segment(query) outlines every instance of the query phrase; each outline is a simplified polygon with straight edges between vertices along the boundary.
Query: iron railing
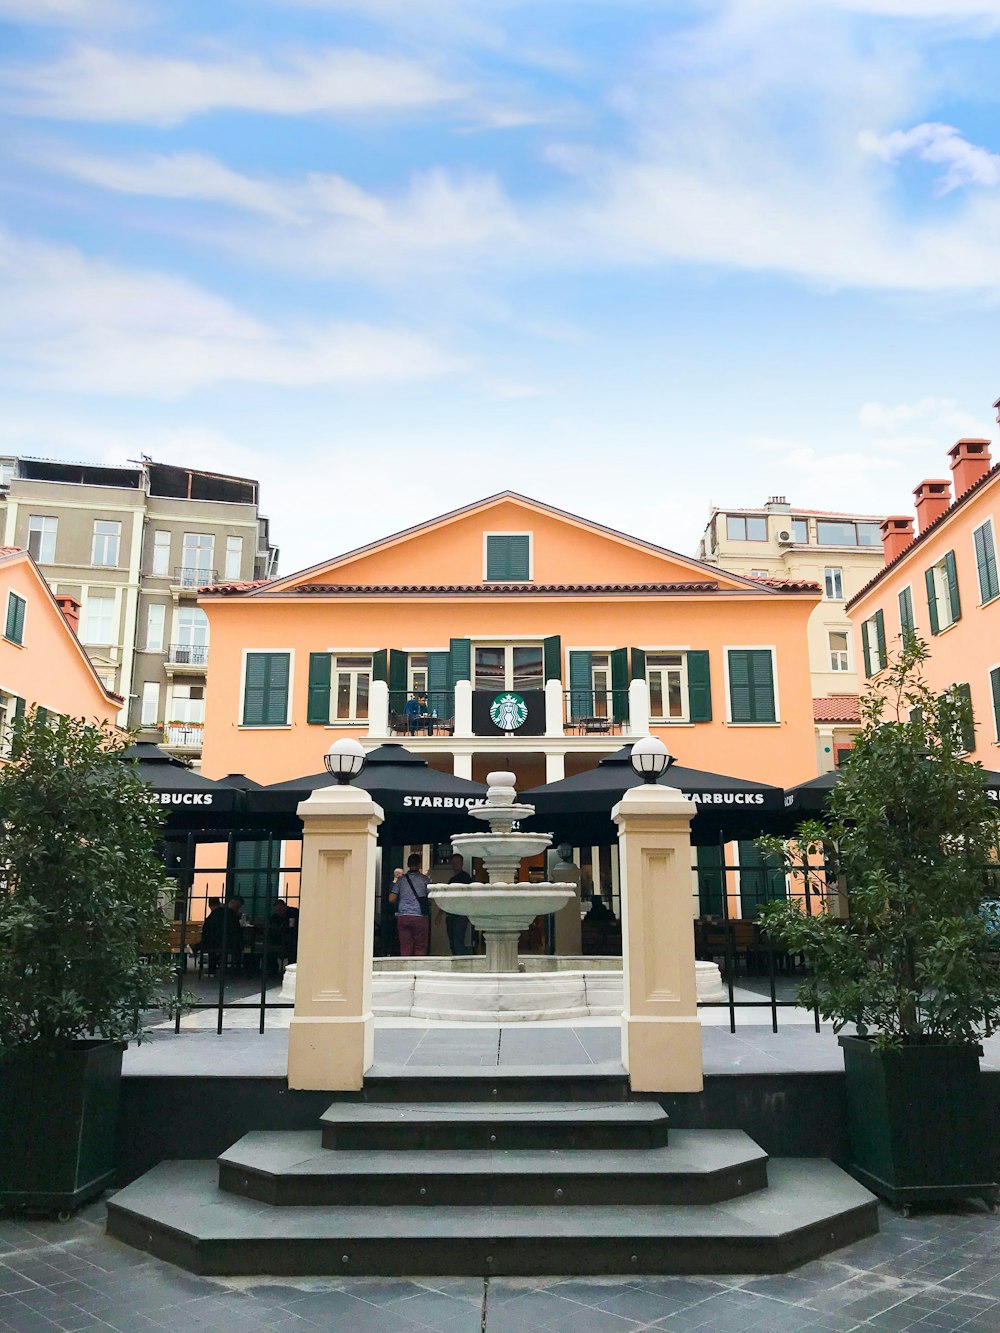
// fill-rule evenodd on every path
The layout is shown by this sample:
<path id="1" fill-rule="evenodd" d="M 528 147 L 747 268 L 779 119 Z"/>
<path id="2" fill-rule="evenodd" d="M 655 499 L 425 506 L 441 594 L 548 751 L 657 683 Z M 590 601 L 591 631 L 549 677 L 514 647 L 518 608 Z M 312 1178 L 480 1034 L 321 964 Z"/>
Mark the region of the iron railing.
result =
<path id="1" fill-rule="evenodd" d="M 198 748 L 202 747 L 204 732 L 204 724 L 167 724 L 164 728 L 164 742 L 167 746 Z"/>
<path id="2" fill-rule="evenodd" d="M 564 731 L 584 735 L 619 734 L 628 718 L 628 690 L 617 690 L 572 689 L 564 691 Z"/>
<path id="3" fill-rule="evenodd" d="M 181 566 L 175 568 L 172 582 L 177 586 L 195 588 L 212 584 L 218 581 L 218 571 L 214 569 L 209 569 L 198 566 Z"/>
<path id="4" fill-rule="evenodd" d="M 171 644 L 168 649 L 167 663 L 174 665 L 183 665 L 202 666 L 207 665 L 208 651 L 208 644 Z"/>
<path id="5" fill-rule="evenodd" d="M 389 732 L 401 735 L 415 735 L 454 734 L 454 690 L 437 689 L 425 691 L 419 696 L 414 692 L 391 690 L 389 696 Z M 407 712 L 407 705 L 412 701 L 421 704 L 421 712 Z"/>

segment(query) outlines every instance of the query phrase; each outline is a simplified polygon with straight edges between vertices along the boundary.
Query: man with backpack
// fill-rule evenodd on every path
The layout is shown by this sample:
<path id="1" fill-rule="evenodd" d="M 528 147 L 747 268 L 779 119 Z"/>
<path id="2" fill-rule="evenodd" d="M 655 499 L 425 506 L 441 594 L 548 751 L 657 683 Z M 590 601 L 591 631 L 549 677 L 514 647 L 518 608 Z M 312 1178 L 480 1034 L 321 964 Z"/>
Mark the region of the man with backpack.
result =
<path id="1" fill-rule="evenodd" d="M 396 921 L 401 957 L 422 957 L 428 954 L 430 927 L 430 902 L 428 897 L 429 879 L 421 870 L 421 858 L 418 852 L 408 856 L 406 873 L 397 880 L 389 897 L 389 903 L 395 906 Z"/>

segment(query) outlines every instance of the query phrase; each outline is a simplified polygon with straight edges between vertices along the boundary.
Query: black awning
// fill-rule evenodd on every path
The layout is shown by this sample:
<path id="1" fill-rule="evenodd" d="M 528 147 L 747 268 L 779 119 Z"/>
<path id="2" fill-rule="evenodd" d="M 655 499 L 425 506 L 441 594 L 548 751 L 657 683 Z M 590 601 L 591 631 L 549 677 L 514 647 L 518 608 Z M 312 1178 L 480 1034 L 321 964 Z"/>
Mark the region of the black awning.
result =
<path id="1" fill-rule="evenodd" d="M 522 792 L 520 798 L 536 807 L 536 815 L 525 824 L 528 829 L 552 831 L 556 841 L 567 841 L 577 845 L 599 845 L 617 841 L 617 830 L 609 815 L 626 790 L 643 784 L 630 765 L 631 745 L 627 745 L 588 771 Z M 677 788 L 696 803 L 697 811 L 691 824 L 692 841 L 700 845 L 718 842 L 721 837 L 734 840 L 749 839 L 765 833 L 781 831 L 787 822 L 783 789 L 746 779 L 673 765 L 657 780 L 660 786 Z"/>
<path id="2" fill-rule="evenodd" d="M 836 769 L 790 788 L 786 791 L 784 800 L 787 813 L 794 818 L 820 814 L 825 810 L 828 798 L 839 780 L 842 770 Z M 1000 773 L 983 769 L 982 773 L 987 796 L 993 801 L 1000 804 Z"/>
<path id="3" fill-rule="evenodd" d="M 242 807 L 242 788 L 227 779 L 217 782 L 204 777 L 181 760 L 152 743 L 139 742 L 126 747 L 121 758 L 134 763 L 137 774 L 152 790 L 167 814 L 168 827 L 213 827 L 217 815 L 229 815 Z"/>

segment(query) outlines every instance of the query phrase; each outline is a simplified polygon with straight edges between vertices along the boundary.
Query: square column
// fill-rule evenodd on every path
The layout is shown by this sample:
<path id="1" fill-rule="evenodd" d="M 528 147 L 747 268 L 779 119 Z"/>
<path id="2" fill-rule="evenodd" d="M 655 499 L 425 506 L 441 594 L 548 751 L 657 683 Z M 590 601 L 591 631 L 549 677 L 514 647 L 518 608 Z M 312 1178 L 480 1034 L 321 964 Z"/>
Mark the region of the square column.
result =
<path id="1" fill-rule="evenodd" d="M 374 1024 L 371 1001 L 376 835 L 384 813 L 364 790 L 340 785 L 319 789 L 297 807 L 303 823 L 301 886 L 295 1009 L 289 1032 L 288 1083 L 294 1089 L 359 1090 L 373 1059 Z"/>
<path id="2" fill-rule="evenodd" d="M 702 1037 L 697 1011 L 694 944 L 692 920 L 690 822 L 697 807 L 676 789 L 651 784 L 629 789 L 612 811 L 612 820 L 618 825 L 623 949 L 624 1008 L 622 1022 L 622 1059 L 634 1090 L 656 1092 L 702 1091 L 703 1084 Z"/>

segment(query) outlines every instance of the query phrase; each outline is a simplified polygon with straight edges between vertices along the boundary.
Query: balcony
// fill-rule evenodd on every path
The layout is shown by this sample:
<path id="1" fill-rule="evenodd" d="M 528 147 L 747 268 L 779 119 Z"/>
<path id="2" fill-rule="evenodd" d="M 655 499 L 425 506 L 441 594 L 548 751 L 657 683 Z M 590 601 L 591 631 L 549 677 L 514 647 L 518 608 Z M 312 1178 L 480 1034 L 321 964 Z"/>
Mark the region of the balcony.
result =
<path id="1" fill-rule="evenodd" d="M 174 568 L 171 580 L 172 591 L 176 594 L 184 592 L 190 593 L 203 586 L 209 585 L 218 581 L 218 570 L 196 566 L 181 566 Z"/>
<path id="2" fill-rule="evenodd" d="M 207 672 L 208 644 L 171 644 L 166 652 L 165 669 L 168 674 L 203 676 Z"/>
<path id="3" fill-rule="evenodd" d="M 629 714 L 629 690 L 585 689 L 563 690 L 564 718 L 563 730 L 566 734 L 585 735 L 621 735 L 623 730 L 622 717 Z"/>
<path id="4" fill-rule="evenodd" d="M 164 725 L 162 746 L 166 749 L 189 755 L 201 753 L 202 747 L 204 727 L 204 723 L 188 723 L 174 722 Z"/>
<path id="5" fill-rule="evenodd" d="M 632 681 L 628 689 L 564 689 L 560 680 L 550 680 L 543 689 L 502 691 L 474 689 L 469 681 L 459 681 L 454 690 L 429 691 L 419 699 L 420 711 L 411 708 L 416 695 L 388 689 L 383 682 L 373 682 L 369 705 L 369 736 L 420 737 L 462 740 L 494 740 L 498 744 L 517 741 L 528 747 L 534 741 L 587 737 L 587 748 L 610 740 L 620 744 L 623 736 L 644 734 L 649 728 L 648 686 L 645 681 Z"/>

